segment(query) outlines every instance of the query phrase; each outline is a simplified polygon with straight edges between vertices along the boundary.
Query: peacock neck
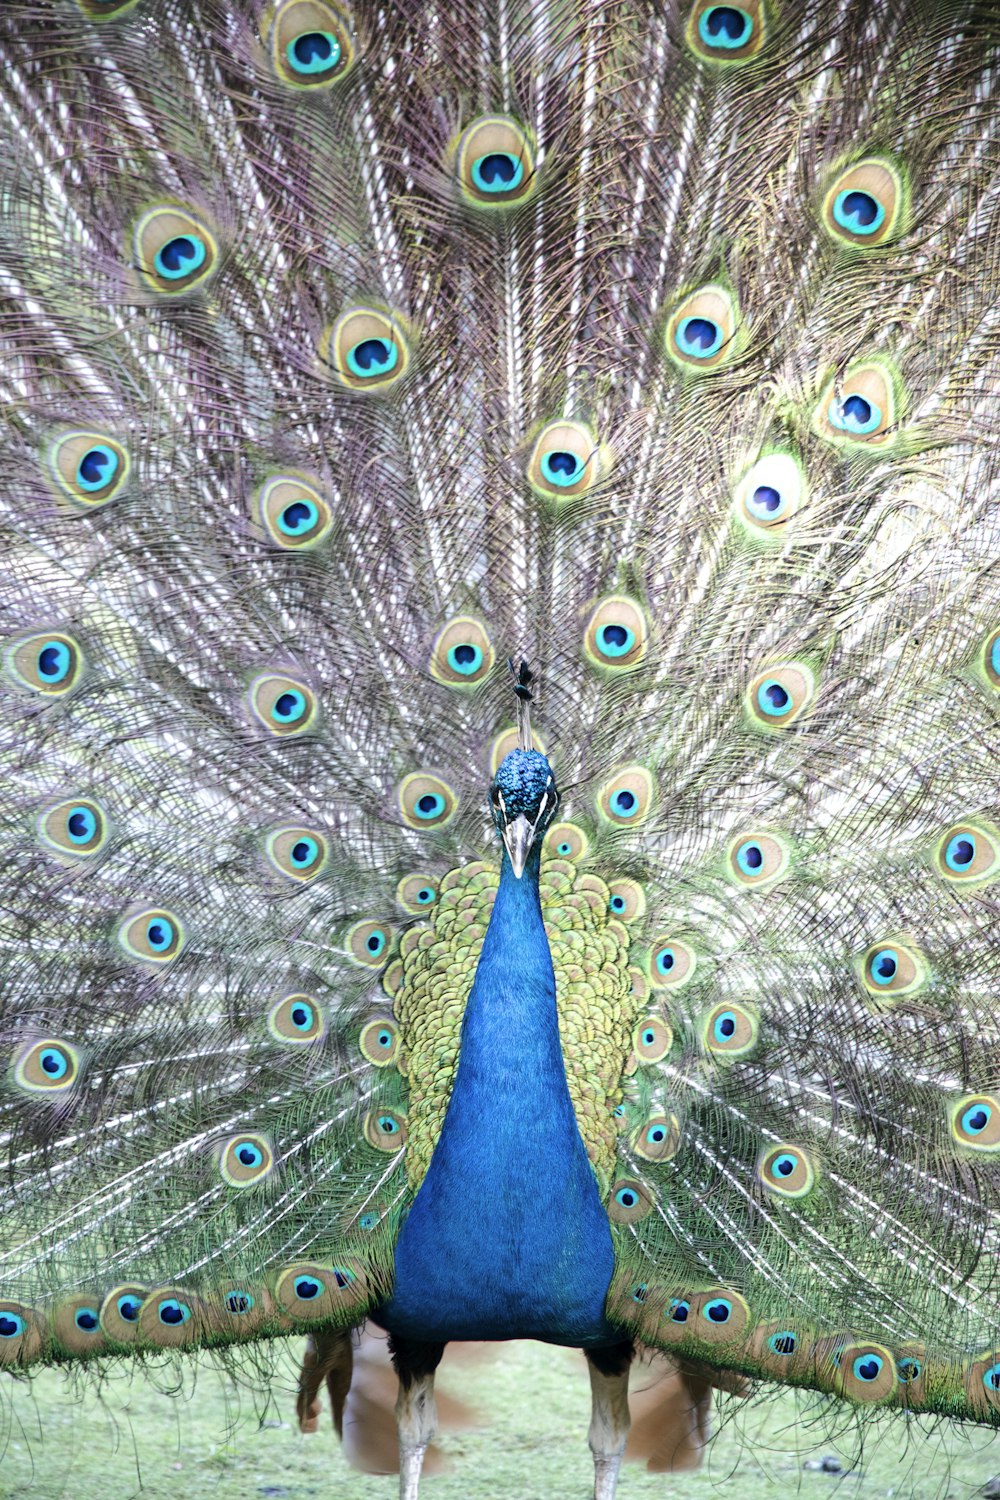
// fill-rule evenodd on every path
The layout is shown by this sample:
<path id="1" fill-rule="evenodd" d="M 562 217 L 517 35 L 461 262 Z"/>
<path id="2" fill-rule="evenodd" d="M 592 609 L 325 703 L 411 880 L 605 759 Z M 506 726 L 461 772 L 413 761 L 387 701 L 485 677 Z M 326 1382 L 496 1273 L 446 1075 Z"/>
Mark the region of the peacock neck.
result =
<path id="1" fill-rule="evenodd" d="M 393 1333 L 421 1339 L 534 1337 L 570 1344 L 599 1343 L 612 1336 L 602 1311 L 614 1261 L 608 1220 L 572 1109 L 560 1044 L 554 975 L 539 897 L 539 852 L 535 850 L 518 879 L 504 851 L 499 886 L 465 1012 L 457 1072 L 444 1123 L 427 1172 L 396 1243 L 396 1291 L 378 1316 Z"/>

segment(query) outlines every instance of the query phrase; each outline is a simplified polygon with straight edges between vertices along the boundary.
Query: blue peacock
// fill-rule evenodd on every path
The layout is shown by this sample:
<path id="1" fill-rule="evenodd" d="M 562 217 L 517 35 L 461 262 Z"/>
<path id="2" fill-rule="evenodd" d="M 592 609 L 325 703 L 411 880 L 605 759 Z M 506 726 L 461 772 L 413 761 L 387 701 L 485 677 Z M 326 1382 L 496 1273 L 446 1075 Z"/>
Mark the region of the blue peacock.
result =
<path id="1" fill-rule="evenodd" d="M 299 1409 L 308 1412 L 324 1379 L 342 1415 L 356 1327 L 385 1329 L 398 1375 L 402 1498 L 414 1500 L 434 1422 L 433 1375 L 447 1341 L 529 1337 L 584 1349 L 592 1378 L 595 1497 L 613 1500 L 628 1426 L 627 1374 L 635 1349 L 667 1351 L 696 1389 L 780 1380 L 854 1404 L 1000 1423 L 1000 1033 L 998 986 L 1000 611 L 1000 305 L 993 244 L 1000 229 L 1000 9 L 988 2 L 458 0 L 439 6 L 329 0 L 40 0 L 0 13 L 4 449 L 0 594 L 0 836 L 2 840 L 0 1362 L 10 1370 L 204 1348 L 235 1364 L 292 1331 L 311 1335 Z"/>

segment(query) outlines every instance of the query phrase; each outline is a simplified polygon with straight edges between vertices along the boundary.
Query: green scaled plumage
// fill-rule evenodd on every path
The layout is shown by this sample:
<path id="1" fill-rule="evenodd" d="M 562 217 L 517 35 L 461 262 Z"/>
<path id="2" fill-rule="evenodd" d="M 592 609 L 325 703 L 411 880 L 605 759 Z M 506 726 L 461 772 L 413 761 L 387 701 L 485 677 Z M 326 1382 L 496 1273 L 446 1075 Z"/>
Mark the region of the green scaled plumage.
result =
<path id="1" fill-rule="evenodd" d="M 463 1014 L 498 878 L 485 788 L 516 738 L 507 657 L 531 663 L 536 741 L 557 769 L 564 807 L 546 837 L 541 879 L 571 1102 L 611 1219 L 616 1264 L 607 1313 L 646 1344 L 855 1400 L 1000 1422 L 1000 1048 L 998 947 L 1000 632 L 997 37 L 994 4 L 535 4 L 407 6 L 41 0 L 0 18 L 4 460 L 0 594 L 1 1122 L 6 1166 L 0 1253 L 0 1364 L 260 1340 L 295 1329 L 355 1326 L 392 1288 L 395 1238 L 434 1149 L 455 1077 Z"/>

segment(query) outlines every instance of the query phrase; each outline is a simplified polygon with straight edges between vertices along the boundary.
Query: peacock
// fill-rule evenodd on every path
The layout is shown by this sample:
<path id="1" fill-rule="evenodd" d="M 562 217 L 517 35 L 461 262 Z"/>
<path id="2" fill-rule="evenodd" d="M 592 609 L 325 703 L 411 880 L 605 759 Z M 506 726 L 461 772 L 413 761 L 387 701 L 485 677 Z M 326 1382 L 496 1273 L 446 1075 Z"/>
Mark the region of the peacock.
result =
<path id="1" fill-rule="evenodd" d="M 289 1332 L 311 1336 L 299 1411 L 326 1381 L 340 1413 L 350 1384 L 352 1329 L 385 1331 L 397 1373 L 401 1500 L 414 1500 L 434 1422 L 433 1375 L 447 1342 L 530 1338 L 584 1350 L 592 1382 L 595 1500 L 613 1500 L 628 1427 L 627 1374 L 636 1349 L 666 1351 L 697 1392 L 776 1380 L 850 1404 L 861 1420 L 891 1408 L 1000 1425 L 1000 795 L 1000 112 L 1000 7 L 992 0 L 274 0 L 32 0 L 0 10 L 4 453 L 0 595 L 0 828 L 2 875 L 0 1362 L 9 1374 L 206 1349 L 237 1370 Z"/>

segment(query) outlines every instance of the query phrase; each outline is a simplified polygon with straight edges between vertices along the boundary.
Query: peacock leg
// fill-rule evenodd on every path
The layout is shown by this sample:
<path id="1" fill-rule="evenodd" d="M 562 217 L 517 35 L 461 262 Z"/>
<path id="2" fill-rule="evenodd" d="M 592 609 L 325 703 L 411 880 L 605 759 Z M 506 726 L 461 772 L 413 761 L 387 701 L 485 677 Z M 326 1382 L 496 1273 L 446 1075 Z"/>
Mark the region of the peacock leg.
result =
<path id="1" fill-rule="evenodd" d="M 595 1470 L 594 1500 L 614 1500 L 618 1475 L 629 1430 L 628 1384 L 629 1368 L 635 1349 L 630 1340 L 619 1344 L 586 1351 L 592 1394 L 592 1415 L 589 1433 L 589 1445 L 593 1454 Z"/>
<path id="2" fill-rule="evenodd" d="M 297 1412 L 300 1429 L 308 1434 L 317 1430 L 321 1411 L 320 1388 L 326 1382 L 336 1433 L 342 1438 L 344 1407 L 351 1384 L 353 1365 L 352 1329 L 324 1329 L 309 1335 L 299 1380 Z"/>
<path id="3" fill-rule="evenodd" d="M 400 1456 L 400 1500 L 418 1500 L 419 1482 L 426 1449 L 436 1432 L 437 1416 L 434 1398 L 434 1373 L 445 1349 L 445 1344 L 395 1338 L 390 1335 L 389 1346 L 399 1383 L 399 1391 L 395 1408 Z"/>

